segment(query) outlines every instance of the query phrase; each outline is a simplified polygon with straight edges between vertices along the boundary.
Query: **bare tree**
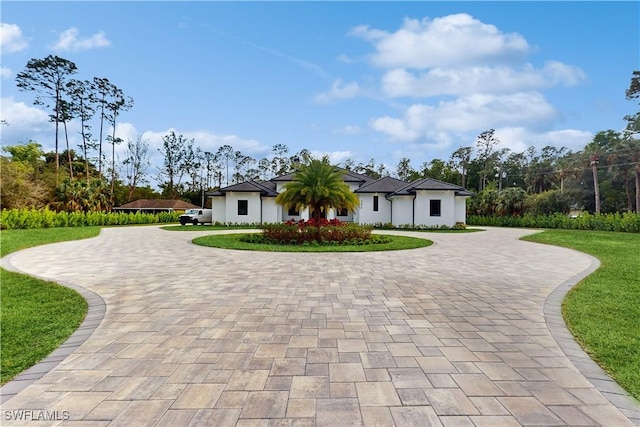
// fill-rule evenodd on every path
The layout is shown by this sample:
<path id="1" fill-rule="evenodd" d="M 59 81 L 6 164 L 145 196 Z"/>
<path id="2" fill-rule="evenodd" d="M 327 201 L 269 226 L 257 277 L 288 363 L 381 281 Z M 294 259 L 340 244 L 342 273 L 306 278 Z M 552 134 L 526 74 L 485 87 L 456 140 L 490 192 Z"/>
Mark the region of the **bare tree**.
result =
<path id="1" fill-rule="evenodd" d="M 56 183 L 58 183 L 59 161 L 59 126 L 62 116 L 63 105 L 62 101 L 66 82 L 69 77 L 77 72 L 77 66 L 72 62 L 66 59 L 50 55 L 43 59 L 31 59 L 27 64 L 24 71 L 20 73 L 16 76 L 16 80 L 18 89 L 24 91 L 32 91 L 36 93 L 34 105 L 41 105 L 54 110 L 50 117 L 55 123 L 55 151 Z"/>
<path id="2" fill-rule="evenodd" d="M 471 155 L 473 151 L 473 147 L 462 147 L 453 152 L 451 156 L 451 161 L 459 170 L 461 174 L 461 186 L 466 189 L 466 178 L 468 166 L 471 159 Z"/>
<path id="3" fill-rule="evenodd" d="M 150 165 L 149 154 L 148 155 L 149 144 L 148 140 L 143 139 L 140 133 L 134 141 L 128 139 L 125 154 L 125 159 L 123 160 L 124 174 L 127 180 L 127 185 L 129 189 L 127 200 L 131 201 L 134 192 L 137 186 L 146 182 L 146 172 Z"/>
<path id="4" fill-rule="evenodd" d="M 112 145 L 112 164 L 111 195 L 113 198 L 115 188 L 116 172 L 115 159 L 116 161 L 115 150 L 115 146 L 123 140 L 115 137 L 116 130 L 117 118 L 121 112 L 129 110 L 133 105 L 133 99 L 130 97 L 125 97 L 121 89 L 114 86 L 112 92 L 110 93 L 111 99 L 107 104 L 106 108 L 109 110 L 108 119 L 112 128 L 112 134 L 109 139 Z"/>
<path id="5" fill-rule="evenodd" d="M 224 145 L 218 148 L 216 155 L 217 157 L 223 165 L 225 167 L 226 177 L 225 185 L 227 186 L 230 184 L 229 175 L 229 161 L 233 159 L 235 152 L 230 145 Z"/>
<path id="6" fill-rule="evenodd" d="M 478 150 L 478 160 L 482 166 L 482 169 L 480 173 L 480 180 L 479 191 L 483 191 L 487 184 L 488 176 L 492 175 L 495 165 L 495 148 L 500 143 L 499 139 L 495 136 L 495 129 L 489 129 L 489 130 L 482 132 L 478 137 L 476 142 Z"/>
<path id="7" fill-rule="evenodd" d="M 89 150 L 95 149 L 96 145 L 91 139 L 91 128 L 90 121 L 93 117 L 95 113 L 95 105 L 93 101 L 93 95 L 95 88 L 93 83 L 87 80 L 83 81 L 72 79 L 67 83 L 66 90 L 70 97 L 72 114 L 81 120 L 81 128 L 80 132 L 82 139 L 81 147 L 84 156 L 86 177 L 87 181 L 90 179 L 89 158 Z"/>

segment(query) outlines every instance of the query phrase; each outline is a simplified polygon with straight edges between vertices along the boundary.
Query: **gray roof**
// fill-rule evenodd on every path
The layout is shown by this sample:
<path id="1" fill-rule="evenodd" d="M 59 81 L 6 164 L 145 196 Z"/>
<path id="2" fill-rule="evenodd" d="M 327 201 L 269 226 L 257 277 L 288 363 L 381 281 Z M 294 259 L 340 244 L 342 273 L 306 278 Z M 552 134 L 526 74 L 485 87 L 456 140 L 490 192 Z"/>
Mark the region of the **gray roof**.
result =
<path id="1" fill-rule="evenodd" d="M 465 196 L 471 196 L 472 194 L 462 187 L 457 185 L 438 180 L 431 178 L 426 178 L 414 181 L 395 191 L 389 196 L 402 195 L 413 195 L 416 191 L 421 190 L 451 191 L 455 191 L 456 195 Z"/>
<path id="2" fill-rule="evenodd" d="M 343 173 L 342 180 L 346 183 L 350 182 L 357 183 L 366 183 L 374 181 L 375 179 L 368 176 L 344 169 L 337 169 Z M 276 182 L 284 182 L 293 181 L 294 176 L 295 172 L 282 175 L 272 178 L 271 181 Z"/>
<path id="3" fill-rule="evenodd" d="M 275 197 L 279 194 L 275 190 L 275 184 L 273 183 L 265 182 L 247 181 L 241 183 L 225 187 L 220 189 L 216 191 L 206 193 L 207 196 L 222 196 L 228 192 L 259 192 L 261 195 L 269 197 Z"/>
<path id="4" fill-rule="evenodd" d="M 354 192 L 356 193 L 392 193 L 398 190 L 407 185 L 407 182 L 388 176 L 370 182 L 363 185 Z"/>
<path id="5" fill-rule="evenodd" d="M 361 187 L 355 190 L 356 193 L 383 193 L 390 197 L 398 195 L 412 195 L 419 190 L 430 190 L 455 191 L 456 196 L 472 196 L 473 194 L 460 186 L 431 178 L 420 179 L 410 183 L 388 176 L 376 179 L 350 171 L 343 170 L 343 182 L 361 183 Z M 276 177 L 268 181 L 248 181 L 222 188 L 218 190 L 207 192 L 206 196 L 214 196 L 223 197 L 228 192 L 259 192 L 262 196 L 269 197 L 275 197 L 279 194 L 276 190 L 276 182 L 287 182 L 292 181 L 294 174 L 290 173 Z"/>

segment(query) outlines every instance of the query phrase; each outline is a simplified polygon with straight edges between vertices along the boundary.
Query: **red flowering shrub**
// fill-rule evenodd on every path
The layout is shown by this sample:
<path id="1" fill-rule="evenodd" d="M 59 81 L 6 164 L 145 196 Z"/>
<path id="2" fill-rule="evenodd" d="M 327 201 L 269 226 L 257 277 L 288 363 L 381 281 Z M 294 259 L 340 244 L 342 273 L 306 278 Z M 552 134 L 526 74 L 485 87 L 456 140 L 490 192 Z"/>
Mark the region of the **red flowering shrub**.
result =
<path id="1" fill-rule="evenodd" d="M 315 243 L 320 245 L 327 244 L 363 244 L 371 239 L 371 235 L 372 227 L 366 226 L 340 221 L 336 219 L 329 220 L 325 219 L 316 220 L 311 219 L 306 221 L 305 220 L 295 221 L 290 220 L 283 223 L 264 225 L 261 237 L 262 242 L 269 243 L 298 245 Z"/>

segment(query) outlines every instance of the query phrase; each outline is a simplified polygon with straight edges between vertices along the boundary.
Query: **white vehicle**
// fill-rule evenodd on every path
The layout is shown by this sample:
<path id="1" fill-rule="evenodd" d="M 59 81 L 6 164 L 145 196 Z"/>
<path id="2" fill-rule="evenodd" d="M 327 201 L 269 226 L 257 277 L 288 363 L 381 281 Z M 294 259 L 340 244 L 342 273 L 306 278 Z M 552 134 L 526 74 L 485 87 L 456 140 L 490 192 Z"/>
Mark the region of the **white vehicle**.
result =
<path id="1" fill-rule="evenodd" d="M 189 223 L 194 225 L 208 223 L 212 223 L 212 209 L 206 209 L 200 208 L 198 209 L 190 209 L 186 210 L 184 214 L 179 217 L 180 224 L 184 226 Z"/>

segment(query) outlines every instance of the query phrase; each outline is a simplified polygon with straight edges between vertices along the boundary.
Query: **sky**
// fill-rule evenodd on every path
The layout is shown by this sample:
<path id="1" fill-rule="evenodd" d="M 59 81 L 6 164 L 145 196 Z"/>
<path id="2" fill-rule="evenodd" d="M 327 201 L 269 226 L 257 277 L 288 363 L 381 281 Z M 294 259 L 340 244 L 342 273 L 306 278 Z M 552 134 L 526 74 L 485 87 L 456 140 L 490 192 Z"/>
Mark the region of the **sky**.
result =
<path id="1" fill-rule="evenodd" d="M 414 169 L 435 158 L 446 159 L 459 147 L 474 146 L 479 133 L 493 128 L 501 146 L 517 152 L 548 145 L 579 150 L 599 131 L 624 129 L 624 116 L 635 112 L 638 106 L 624 97 L 634 70 L 640 69 L 640 2 L 614 2 L 508 2 L 417 2 L 230 2 L 198 1 L 42 2 L 1 1 L 1 117 L 9 124 L 0 128 L 2 146 L 37 141 L 49 152 L 54 146 L 54 125 L 47 120 L 50 112 L 33 104 L 35 94 L 18 90 L 15 79 L 30 59 L 56 55 L 76 63 L 78 80 L 106 77 L 135 101 L 133 107 L 120 116 L 115 135 L 133 141 L 140 135 L 150 143 L 151 175 L 159 173 L 161 139 L 172 130 L 194 141 L 204 151 L 214 152 L 225 144 L 257 159 L 268 157 L 274 144 L 285 144 L 292 154 L 306 148 L 316 156 L 328 155 L 336 165 L 348 159 L 365 163 L 371 158 L 393 170 L 401 158 L 409 158 Z M 80 144 L 79 123 L 69 123 L 72 148 Z"/>

